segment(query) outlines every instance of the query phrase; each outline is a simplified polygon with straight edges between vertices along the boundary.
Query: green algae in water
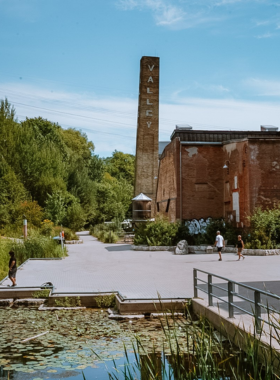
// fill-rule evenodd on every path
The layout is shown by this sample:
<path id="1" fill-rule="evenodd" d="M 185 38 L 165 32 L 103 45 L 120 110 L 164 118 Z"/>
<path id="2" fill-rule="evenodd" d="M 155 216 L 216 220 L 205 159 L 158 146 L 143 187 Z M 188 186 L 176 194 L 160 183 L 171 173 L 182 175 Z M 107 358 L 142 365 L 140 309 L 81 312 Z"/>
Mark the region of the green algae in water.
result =
<path id="1" fill-rule="evenodd" d="M 151 352 L 155 348 L 160 352 L 166 343 L 166 337 L 162 331 L 160 321 L 156 319 L 149 320 L 135 320 L 131 323 L 127 321 L 116 321 L 108 318 L 107 314 L 94 309 L 78 310 L 72 310 L 48 311 L 40 312 L 34 309 L 19 308 L 17 309 L 1 309 L 0 318 L 1 333 L 0 342 L 0 365 L 6 370 L 11 370 L 27 372 L 46 369 L 47 372 L 57 367 L 64 370 L 73 369 L 81 370 L 87 367 L 98 367 L 100 361 L 106 361 L 117 360 L 124 355 L 123 350 L 125 344 L 128 350 L 132 351 L 132 341 L 136 335 L 142 336 L 144 349 Z M 48 330 L 49 333 L 26 343 L 21 342 L 25 339 L 37 335 Z M 186 346 L 184 335 L 178 330 L 177 335 L 181 337 L 181 343 L 182 347 Z"/>

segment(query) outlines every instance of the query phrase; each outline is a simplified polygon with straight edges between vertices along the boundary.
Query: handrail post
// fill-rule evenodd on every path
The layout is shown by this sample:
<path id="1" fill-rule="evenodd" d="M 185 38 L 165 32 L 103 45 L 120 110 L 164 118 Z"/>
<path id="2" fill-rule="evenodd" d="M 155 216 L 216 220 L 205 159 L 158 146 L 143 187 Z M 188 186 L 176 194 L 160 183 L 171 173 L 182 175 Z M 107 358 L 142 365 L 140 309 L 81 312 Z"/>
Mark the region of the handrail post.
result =
<path id="1" fill-rule="evenodd" d="M 213 302 L 212 289 L 212 275 L 208 274 L 208 306 L 213 306 Z"/>
<path id="2" fill-rule="evenodd" d="M 194 298 L 197 298 L 198 296 L 197 281 L 197 269 L 193 269 L 193 275 L 194 291 Z"/>
<path id="3" fill-rule="evenodd" d="M 230 281 L 228 281 L 228 304 L 229 318 L 233 318 L 234 317 L 234 313 L 233 298 L 233 286 L 234 284 Z"/>
<path id="4" fill-rule="evenodd" d="M 258 333 L 258 335 L 261 331 L 261 319 L 260 321 L 261 315 L 261 305 L 260 307 L 261 299 L 261 293 L 258 291 L 254 291 L 255 310 L 255 321 L 256 333 Z"/>

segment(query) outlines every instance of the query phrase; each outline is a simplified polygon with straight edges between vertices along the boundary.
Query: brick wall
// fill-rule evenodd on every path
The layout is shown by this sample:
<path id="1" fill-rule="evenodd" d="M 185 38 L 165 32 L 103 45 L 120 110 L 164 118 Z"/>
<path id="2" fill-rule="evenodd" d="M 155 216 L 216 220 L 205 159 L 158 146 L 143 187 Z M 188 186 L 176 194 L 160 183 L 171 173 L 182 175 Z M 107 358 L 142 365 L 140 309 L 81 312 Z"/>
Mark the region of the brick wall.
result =
<path id="1" fill-rule="evenodd" d="M 157 195 L 157 205 L 160 214 L 168 216 L 169 220 L 173 222 L 177 220 L 182 216 L 182 220 L 217 218 L 223 218 L 238 226 L 249 226 L 248 216 L 259 206 L 272 208 L 275 204 L 280 203 L 280 141 L 276 139 L 264 139 L 248 138 L 219 145 L 182 144 L 180 149 L 180 142 L 177 136 L 166 147 L 163 153 L 159 168 Z M 180 183 L 180 150 L 181 148 L 182 178 Z M 182 187 L 182 215 L 180 208 L 180 191 Z M 227 168 L 223 168 L 226 163 Z"/>
<path id="2" fill-rule="evenodd" d="M 179 139 L 174 139 L 165 149 L 161 158 L 159 166 L 158 180 L 157 193 L 157 209 L 159 214 L 163 215 L 168 217 L 171 222 L 175 222 L 179 217 L 178 210 L 179 206 L 178 179 L 179 149 Z"/>
<path id="3" fill-rule="evenodd" d="M 223 163 L 221 146 L 207 145 L 182 145 L 182 189 L 183 209 L 182 220 L 197 219 L 207 219 L 208 217 L 219 218 L 223 216 Z"/>
<path id="4" fill-rule="evenodd" d="M 272 140 L 262 141 L 249 141 L 248 157 L 249 165 L 250 193 L 250 208 L 252 212 L 255 207 L 261 206 L 266 207 L 272 207 L 280 202 L 280 142 Z"/>

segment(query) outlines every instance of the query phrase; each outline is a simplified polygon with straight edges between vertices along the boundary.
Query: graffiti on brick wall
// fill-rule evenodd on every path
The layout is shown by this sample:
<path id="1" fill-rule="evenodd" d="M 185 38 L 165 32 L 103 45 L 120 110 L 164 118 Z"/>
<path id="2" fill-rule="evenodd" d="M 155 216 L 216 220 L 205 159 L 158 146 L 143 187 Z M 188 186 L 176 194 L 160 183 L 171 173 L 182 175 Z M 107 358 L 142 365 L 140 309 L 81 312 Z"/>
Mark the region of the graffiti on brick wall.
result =
<path id="1" fill-rule="evenodd" d="M 208 218 L 205 220 L 201 218 L 200 220 L 194 219 L 190 220 L 192 221 L 187 221 L 186 220 L 185 225 L 188 226 L 190 234 L 192 235 L 199 234 L 203 234 L 207 231 L 206 230 L 207 225 L 211 222 L 211 218 Z"/>

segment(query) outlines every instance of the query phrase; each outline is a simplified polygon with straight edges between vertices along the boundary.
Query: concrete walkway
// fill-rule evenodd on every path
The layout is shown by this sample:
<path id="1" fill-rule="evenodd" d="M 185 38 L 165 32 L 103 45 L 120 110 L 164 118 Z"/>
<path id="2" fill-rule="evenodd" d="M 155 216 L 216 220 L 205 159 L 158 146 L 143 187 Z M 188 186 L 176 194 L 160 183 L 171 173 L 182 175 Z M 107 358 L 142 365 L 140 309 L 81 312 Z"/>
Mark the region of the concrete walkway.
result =
<path id="1" fill-rule="evenodd" d="M 241 282 L 262 288 L 265 282 L 266 289 L 279 294 L 280 288 L 280 256 L 254 257 L 248 257 L 244 260 L 238 262 L 236 254 L 224 254 L 222 263 L 218 261 L 218 254 L 198 254 L 178 256 L 166 251 L 156 252 L 132 251 L 130 245 L 124 244 L 103 244 L 91 236 L 80 236 L 85 243 L 78 245 L 68 245 L 68 257 L 61 260 L 31 260 L 25 263 L 18 272 L 17 283 L 19 287 L 30 286 L 38 286 L 49 281 L 55 285 L 55 293 L 106 292 L 118 291 L 124 299 L 158 299 L 158 292 L 162 298 L 193 298 L 193 268 L 204 270 Z M 6 287 L 11 281 L 5 280 L 0 287 Z"/>

